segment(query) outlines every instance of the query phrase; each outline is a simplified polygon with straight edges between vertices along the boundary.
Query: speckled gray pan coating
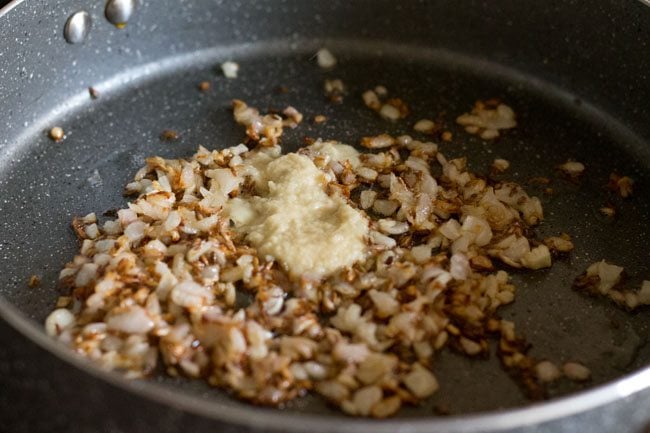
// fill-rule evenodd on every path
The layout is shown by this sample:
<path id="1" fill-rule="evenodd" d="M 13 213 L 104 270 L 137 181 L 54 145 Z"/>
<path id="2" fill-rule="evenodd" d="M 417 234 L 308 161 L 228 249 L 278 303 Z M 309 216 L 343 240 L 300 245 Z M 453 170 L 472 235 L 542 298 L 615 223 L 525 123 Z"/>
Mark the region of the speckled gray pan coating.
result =
<path id="1" fill-rule="evenodd" d="M 638 1 L 456 1 L 406 2 L 208 1 L 140 1 L 125 30 L 118 30 L 105 19 L 102 2 L 32 0 L 15 5 L 0 18 L 0 219 L 0 313 L 20 334 L 0 324 L 3 345 L 11 346 L 0 360 L 0 419 L 16 431 L 139 431 L 145 425 L 157 432 L 179 431 L 180 426 L 193 426 L 194 431 L 322 431 L 557 432 L 561 429 L 598 432 L 637 431 L 650 417 L 643 408 L 650 404 L 649 310 L 627 314 L 606 301 L 583 296 L 570 289 L 572 280 L 594 261 L 604 258 L 625 267 L 633 286 L 650 277 L 650 103 L 650 9 Z M 547 219 L 538 231 L 540 237 L 567 232 L 574 236 L 576 251 L 547 270 L 513 274 L 518 287 L 516 304 L 502 310 L 532 342 L 532 355 L 557 361 L 578 360 L 590 366 L 595 379 L 586 386 L 554 388 L 553 394 L 571 398 L 531 407 L 495 359 L 474 361 L 446 352 L 435 362 L 442 389 L 428 405 L 403 410 L 398 419 L 383 424 L 343 417 L 315 398 L 308 397 L 282 410 L 252 408 L 202 384 L 164 378 L 129 384 L 117 376 L 100 373 L 48 342 L 38 329 L 57 298 L 56 276 L 79 247 L 68 224 L 73 216 L 125 206 L 122 188 L 149 155 L 187 157 L 201 144 L 211 149 L 236 144 L 244 134 L 232 120 L 229 102 L 234 97 L 261 108 L 294 105 L 309 118 L 320 113 L 329 118 L 322 126 L 307 122 L 284 136 L 286 150 L 300 146 L 304 136 L 341 139 L 350 143 L 375 132 L 409 133 L 414 120 L 442 115 L 456 139 L 440 146 L 447 156 L 467 155 L 473 172 L 487 173 L 494 157 L 507 158 L 512 164 L 507 177 L 523 183 L 535 176 L 550 176 L 554 195 L 544 196 L 540 187 L 528 187 L 542 198 Z M 519 127 L 488 145 L 464 133 L 453 121 L 479 98 L 500 97 L 517 111 Z M 362 105 L 360 92 L 380 83 L 409 103 L 413 112 L 408 121 L 388 124 Z M 85 43 L 70 45 L 62 36 L 67 16 L 81 9 L 90 13 L 92 24 Z M 612 170 L 635 178 L 635 196 L 624 202 L 603 188 Z M 341 78 L 350 89 L 343 105 L 329 105 L 321 92 L 324 78 Z M 559 179 L 554 167 L 570 158 L 583 162 L 588 170 L 578 185 Z M 339 64 L 333 71 L 320 71 L 312 56 L 324 44 L 338 57 Z M 226 80 L 217 66 L 229 58 L 241 64 L 237 80 Z M 483 417 L 435 418 L 432 407 L 443 403 L 455 414 L 486 413 Z M 597 211 L 609 200 L 617 205 L 620 215 L 612 222 Z M 55 144 L 46 135 L 51 126 L 62 126 L 67 138 Z M 176 142 L 161 142 L 158 135 L 166 128 L 181 134 Z M 26 283 L 32 273 L 42 276 L 41 287 L 30 289 Z M 638 389 L 625 401 L 616 393 L 635 384 Z M 196 87 L 203 80 L 211 80 L 213 89 L 203 94 Z M 99 99 L 90 99 L 89 85 L 99 91 Z"/>

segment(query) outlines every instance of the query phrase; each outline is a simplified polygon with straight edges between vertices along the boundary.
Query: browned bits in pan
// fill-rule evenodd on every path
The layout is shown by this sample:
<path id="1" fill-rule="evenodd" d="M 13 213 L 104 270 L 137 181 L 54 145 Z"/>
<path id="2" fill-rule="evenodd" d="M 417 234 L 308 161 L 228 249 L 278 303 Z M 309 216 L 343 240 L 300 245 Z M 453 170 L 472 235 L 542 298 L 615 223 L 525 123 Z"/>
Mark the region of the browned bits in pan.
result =
<path id="1" fill-rule="evenodd" d="M 383 86 L 380 85 L 371 90 L 366 90 L 362 95 L 362 100 L 367 107 L 376 112 L 385 120 L 394 121 L 407 117 L 410 111 L 407 103 L 400 98 L 397 97 L 387 98 L 388 94 L 388 90 Z"/>
<path id="2" fill-rule="evenodd" d="M 100 94 L 95 88 L 91 86 L 91 87 L 88 88 L 89 96 L 90 94 L 91 99 L 95 100 L 99 98 Z"/>
<path id="3" fill-rule="evenodd" d="M 581 364 L 576 362 L 567 362 L 562 366 L 562 370 L 566 377 L 574 381 L 581 382 L 589 380 L 591 377 L 591 372 L 588 368 Z"/>
<path id="4" fill-rule="evenodd" d="M 562 372 L 560 370 L 552 361 L 545 360 L 538 363 L 535 367 L 535 374 L 538 380 L 545 383 L 553 382 L 557 380 L 562 376 Z"/>
<path id="5" fill-rule="evenodd" d="M 492 174 L 499 174 L 505 172 L 510 166 L 510 162 L 507 160 L 500 158 L 495 158 L 491 166 L 491 170 Z"/>
<path id="6" fill-rule="evenodd" d="M 515 128 L 517 124 L 514 111 L 508 106 L 495 99 L 484 101 L 478 100 L 470 112 L 457 117 L 456 122 L 465 127 L 465 131 L 471 134 L 479 135 L 483 140 L 491 140 L 499 137 L 500 131 Z"/>
<path id="7" fill-rule="evenodd" d="M 160 137 L 159 135 L 160 140 L 169 142 L 172 141 L 178 140 L 179 136 L 179 134 L 175 131 L 170 129 L 166 129 L 161 132 Z"/>
<path id="8" fill-rule="evenodd" d="M 324 82 L 324 92 L 329 101 L 333 103 L 338 104 L 342 103 L 345 96 L 347 92 L 345 85 L 341 79 L 326 79 Z"/>
<path id="9" fill-rule="evenodd" d="M 449 406 L 445 403 L 441 403 L 434 405 L 433 410 L 434 413 L 439 416 L 448 416 L 452 415 L 452 411 Z"/>
<path id="10" fill-rule="evenodd" d="M 85 229 L 85 225 L 82 219 L 77 217 L 74 217 L 71 226 L 73 230 L 79 239 L 85 239 L 86 237 Z"/>
<path id="11" fill-rule="evenodd" d="M 623 198 L 627 198 L 631 196 L 633 192 L 633 187 L 634 183 L 633 179 L 627 176 L 621 176 L 614 172 L 610 174 L 608 188 L 619 195 Z"/>
<path id="12" fill-rule="evenodd" d="M 31 275 L 28 281 L 28 287 L 33 288 L 37 287 L 40 285 L 41 281 L 40 277 L 36 275 Z"/>
<path id="13" fill-rule="evenodd" d="M 577 181 L 583 174 L 585 170 L 585 165 L 577 161 L 569 160 L 564 163 L 556 167 L 562 174 L 564 176 L 570 180 Z"/>
<path id="14" fill-rule="evenodd" d="M 609 218 L 612 218 L 616 216 L 616 208 L 613 204 L 609 203 L 604 206 L 603 206 L 599 209 L 600 213 Z"/>
<path id="15" fill-rule="evenodd" d="M 393 146 L 396 141 L 393 137 L 387 134 L 381 134 L 376 136 L 370 137 L 363 137 L 360 144 L 364 147 L 371 149 L 381 149 Z"/>
<path id="16" fill-rule="evenodd" d="M 553 252 L 562 253 L 566 253 L 571 251 L 574 249 L 574 245 L 571 240 L 571 238 L 567 233 L 563 233 L 559 236 L 551 237 L 544 239 L 544 244 Z"/>
<path id="17" fill-rule="evenodd" d="M 638 290 L 630 289 L 625 283 L 625 273 L 623 267 L 601 260 L 590 265 L 585 272 L 575 279 L 573 287 L 577 290 L 583 291 L 591 295 L 606 297 L 623 308 L 630 310 L 643 306 L 650 305 L 650 280 L 644 280 Z"/>
<path id="18" fill-rule="evenodd" d="M 404 118 L 408 116 L 410 112 L 410 110 L 406 102 L 400 98 L 393 97 L 387 100 L 384 106 L 389 105 L 387 106 L 394 107 L 399 112 L 398 118 Z M 383 108 L 383 106 L 380 110 L 380 115 Z M 434 127 L 435 129 L 435 124 Z"/>
<path id="19" fill-rule="evenodd" d="M 414 124 L 413 129 L 418 132 L 420 132 L 426 134 L 433 134 L 436 130 L 436 123 L 429 119 L 421 119 Z"/>
<path id="20" fill-rule="evenodd" d="M 72 298 L 69 296 L 61 296 L 57 299 L 56 306 L 58 308 L 64 308 L 69 306 L 72 302 Z"/>
<path id="21" fill-rule="evenodd" d="M 203 81 L 199 83 L 198 87 L 199 91 L 204 92 L 202 93 L 208 92 L 211 88 L 211 83 L 208 81 Z"/>
<path id="22" fill-rule="evenodd" d="M 58 142 L 64 139 L 65 135 L 64 130 L 60 127 L 56 126 L 52 128 L 51 128 L 48 134 L 50 138 L 56 142 Z"/>

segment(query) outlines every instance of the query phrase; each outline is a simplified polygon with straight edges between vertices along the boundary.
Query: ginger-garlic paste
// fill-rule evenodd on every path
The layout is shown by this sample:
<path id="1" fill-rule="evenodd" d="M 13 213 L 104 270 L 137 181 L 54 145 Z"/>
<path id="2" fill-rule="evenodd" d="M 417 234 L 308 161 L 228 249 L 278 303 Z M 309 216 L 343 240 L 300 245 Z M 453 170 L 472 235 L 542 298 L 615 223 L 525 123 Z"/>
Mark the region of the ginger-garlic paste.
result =
<path id="1" fill-rule="evenodd" d="M 364 258 L 367 250 L 366 241 L 369 229 L 367 220 L 359 211 L 348 205 L 344 197 L 330 196 L 325 192 L 327 181 L 323 172 L 306 156 L 294 153 L 290 153 L 276 158 L 260 154 L 257 158 L 255 182 L 257 195 L 231 199 L 225 207 L 237 231 L 244 234 L 246 241 L 256 248 L 261 255 L 274 257 L 290 275 L 298 277 L 304 275 L 318 278 L 327 276 Z M 317 150 L 335 160 L 348 160 L 352 164 L 358 163 L 358 154 L 351 146 L 328 143 Z"/>

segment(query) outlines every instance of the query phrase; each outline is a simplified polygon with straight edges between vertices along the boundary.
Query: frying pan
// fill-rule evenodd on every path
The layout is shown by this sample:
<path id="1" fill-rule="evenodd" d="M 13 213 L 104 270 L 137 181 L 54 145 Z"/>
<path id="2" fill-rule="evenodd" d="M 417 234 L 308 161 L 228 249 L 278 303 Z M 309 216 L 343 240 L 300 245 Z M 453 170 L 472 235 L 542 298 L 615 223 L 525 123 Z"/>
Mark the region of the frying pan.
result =
<path id="1" fill-rule="evenodd" d="M 0 429 L 13 432 L 171 432 L 175 431 L 272 432 L 643 432 L 650 422 L 650 314 L 646 308 L 629 314 L 603 299 L 590 298 L 571 290 L 572 281 L 592 262 L 603 259 L 625 266 L 631 287 L 650 277 L 649 189 L 650 185 L 650 8 L 636 0 L 509 1 L 447 0 L 419 1 L 271 1 L 169 0 L 127 1 L 33 0 L 12 2 L 0 12 L 0 324 Z M 467 155 L 473 171 L 485 173 L 495 156 L 511 161 L 510 178 L 523 183 L 536 176 L 552 177 L 553 194 L 545 196 L 535 184 L 526 187 L 543 198 L 546 220 L 538 230 L 539 237 L 568 232 L 573 236 L 577 251 L 545 271 L 512 274 L 518 290 L 516 303 L 502 310 L 503 316 L 515 321 L 532 345 L 531 355 L 560 362 L 576 359 L 592 368 L 593 377 L 589 384 L 553 387 L 550 401 L 530 403 L 494 359 L 471 360 L 444 351 L 434 363 L 442 388 L 429 403 L 402 410 L 395 419 L 379 421 L 345 417 L 315 397 L 306 397 L 280 410 L 253 407 L 200 383 L 160 376 L 146 381 L 128 381 L 78 358 L 43 334 L 41 324 L 59 296 L 56 281 L 59 269 L 74 255 L 77 245 L 69 224 L 73 216 L 125 206 L 122 188 L 148 155 L 190 156 L 199 144 L 216 148 L 239 143 L 243 131 L 233 123 L 228 103 L 235 97 L 261 108 L 295 106 L 306 115 L 326 114 L 328 122 L 322 125 L 304 124 L 284 137 L 286 151 L 301 145 L 304 136 L 334 138 L 356 144 L 361 136 L 380 132 L 409 133 L 412 122 L 386 123 L 362 106 L 360 92 L 380 83 L 409 103 L 413 112 L 410 119 L 440 118 L 456 137 L 441 148 L 449 156 Z M 487 144 L 454 126 L 454 117 L 468 110 L 475 100 L 495 97 L 507 102 L 518 114 L 518 128 Z M 612 170 L 635 179 L 634 196 L 624 201 L 603 188 Z M 580 183 L 564 182 L 555 175 L 555 167 L 570 158 L 583 162 L 588 170 Z M 342 105 L 328 104 L 321 89 L 324 78 L 341 78 L 350 90 Z M 330 72 L 319 69 L 312 55 L 324 45 L 336 55 L 340 64 Z M 238 79 L 225 79 L 217 65 L 229 59 L 241 64 Z M 52 126 L 62 126 L 67 137 L 57 144 L 46 137 Z M 606 219 L 597 210 L 608 201 L 619 210 L 615 219 Z M 179 132 L 179 140 L 164 143 L 158 136 L 164 128 Z M 197 90 L 198 82 L 210 79 L 213 88 L 205 94 Z M 30 289 L 26 283 L 32 274 L 41 276 L 41 285 Z M 434 413 L 442 405 L 451 411 L 446 418 Z M 129 22 L 121 30 L 107 20 Z M 87 87 L 93 87 L 100 97 L 91 99 Z M 67 25 L 68 17 L 85 10 Z"/>

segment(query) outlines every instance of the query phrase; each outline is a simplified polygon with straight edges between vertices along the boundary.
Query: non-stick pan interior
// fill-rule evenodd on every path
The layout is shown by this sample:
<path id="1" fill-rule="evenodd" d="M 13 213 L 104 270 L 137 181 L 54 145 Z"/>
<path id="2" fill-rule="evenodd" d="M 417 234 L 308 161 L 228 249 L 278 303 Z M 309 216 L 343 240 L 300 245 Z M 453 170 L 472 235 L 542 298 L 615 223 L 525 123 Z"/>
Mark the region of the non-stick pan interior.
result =
<path id="1" fill-rule="evenodd" d="M 650 317 L 646 308 L 629 314 L 606 300 L 587 297 L 572 290 L 572 281 L 590 264 L 602 258 L 625 267 L 632 288 L 650 276 L 649 257 L 650 233 L 645 226 L 649 216 L 650 149 L 636 136 L 607 114 L 547 83 L 494 64 L 448 52 L 393 44 L 339 40 L 328 45 L 340 62 L 334 70 L 322 71 L 312 57 L 320 43 L 300 40 L 290 43 L 266 43 L 202 51 L 131 69 L 102 82 L 89 82 L 101 95 L 93 100 L 83 85 L 69 101 L 53 101 L 52 114 L 30 126 L 32 133 L 17 137 L 0 169 L 2 231 L 0 235 L 0 293 L 35 321 L 42 322 L 60 294 L 56 286 L 57 273 L 79 248 L 69 225 L 72 216 L 124 207 L 123 187 L 143 163 L 145 156 L 186 157 L 200 145 L 212 148 L 236 145 L 244 133 L 233 121 L 229 102 L 236 97 L 262 109 L 295 106 L 309 119 L 323 113 L 329 120 L 319 126 L 308 121 L 284 135 L 283 146 L 286 151 L 302 145 L 304 136 L 330 138 L 356 144 L 362 136 L 381 132 L 413 134 L 411 125 L 420 118 L 440 118 L 455 136 L 451 143 L 440 143 L 445 156 L 467 156 L 472 171 L 487 174 L 493 158 L 507 158 L 512 166 L 505 177 L 528 185 L 527 190 L 541 197 L 547 218 L 537 231 L 540 238 L 565 232 L 572 235 L 577 249 L 566 258 L 559 259 L 550 270 L 512 274 L 518 289 L 515 304 L 502 310 L 503 316 L 512 319 L 531 343 L 533 356 L 559 362 L 577 360 L 592 368 L 593 380 L 584 385 L 564 385 L 552 390 L 552 395 L 561 395 L 606 382 L 649 364 L 650 356 L 647 340 Z M 473 360 L 445 351 L 433 363 L 442 388 L 426 406 L 403 409 L 401 416 L 432 416 L 436 407 L 459 413 L 501 409 L 529 404 L 517 386 L 501 368 L 494 354 L 489 360 Z M 489 144 L 465 133 L 455 122 L 455 117 L 471 108 L 475 100 L 497 97 L 512 106 L 518 117 L 518 127 Z M 379 84 L 409 103 L 412 113 L 407 120 L 392 124 L 380 119 L 362 104 L 360 93 Z M 187 380 L 155 377 L 157 381 L 226 405 L 239 404 L 222 392 Z M 634 178 L 634 196 L 624 201 L 604 188 L 612 171 Z M 325 78 L 341 78 L 349 90 L 342 104 L 330 104 L 322 92 Z M 555 167 L 569 159 L 580 161 L 588 168 L 578 184 L 561 179 Z M 289 405 L 285 411 L 334 412 L 317 398 L 309 397 Z M 230 58 L 241 65 L 238 79 L 223 78 L 217 65 Z M 46 137 L 48 128 L 62 126 L 67 137 L 58 144 Z M 618 208 L 617 218 L 607 220 L 598 209 L 609 201 Z M 179 132 L 178 141 L 162 141 L 159 137 L 164 128 Z M 32 273 L 42 277 L 42 285 L 31 289 L 26 284 Z M 551 185 L 528 184 L 531 177 L 550 177 Z M 207 79 L 213 83 L 210 91 L 201 93 L 196 86 Z M 554 192 L 549 195 L 542 191 L 549 186 Z"/>

